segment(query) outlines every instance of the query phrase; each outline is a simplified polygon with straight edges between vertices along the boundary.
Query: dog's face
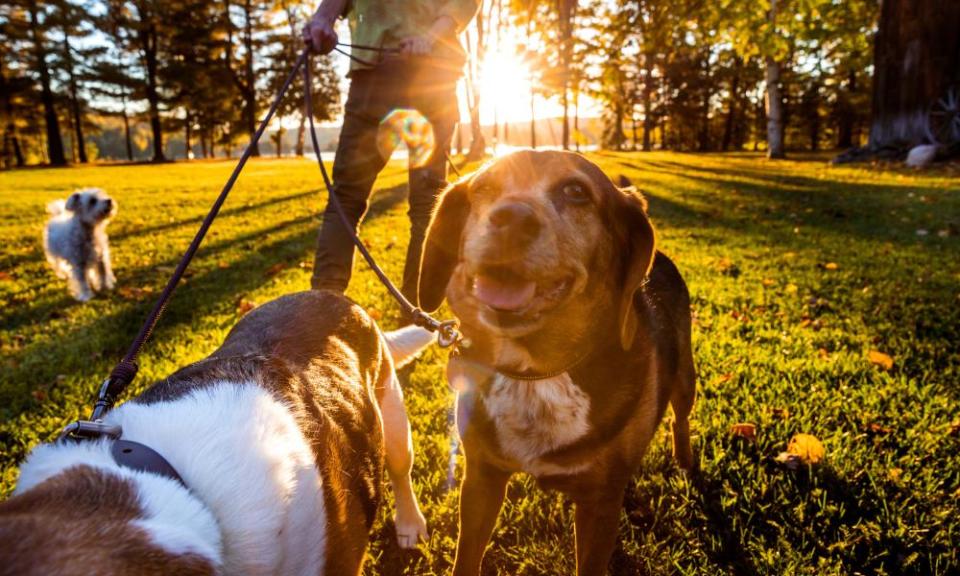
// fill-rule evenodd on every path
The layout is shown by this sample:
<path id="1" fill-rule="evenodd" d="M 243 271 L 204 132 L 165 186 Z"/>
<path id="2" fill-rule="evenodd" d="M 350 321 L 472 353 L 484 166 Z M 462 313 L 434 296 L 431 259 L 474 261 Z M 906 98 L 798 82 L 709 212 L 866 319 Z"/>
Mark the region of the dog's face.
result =
<path id="1" fill-rule="evenodd" d="M 117 209 L 117 203 L 100 189 L 90 188 L 75 192 L 66 200 L 65 209 L 74 213 L 83 223 L 93 226 L 115 216 Z"/>
<path id="2" fill-rule="evenodd" d="M 596 318 L 626 316 L 620 319 L 623 346 L 629 347 L 637 325 L 632 313 L 632 297 L 648 271 L 654 254 L 654 238 L 642 197 L 630 190 L 619 190 L 597 166 L 575 153 L 523 151 L 501 158 L 445 191 L 428 232 L 421 272 L 419 295 L 422 308 L 434 310 L 446 296 L 465 329 L 478 328 L 503 340 L 538 336 L 571 341 L 591 330 Z"/>

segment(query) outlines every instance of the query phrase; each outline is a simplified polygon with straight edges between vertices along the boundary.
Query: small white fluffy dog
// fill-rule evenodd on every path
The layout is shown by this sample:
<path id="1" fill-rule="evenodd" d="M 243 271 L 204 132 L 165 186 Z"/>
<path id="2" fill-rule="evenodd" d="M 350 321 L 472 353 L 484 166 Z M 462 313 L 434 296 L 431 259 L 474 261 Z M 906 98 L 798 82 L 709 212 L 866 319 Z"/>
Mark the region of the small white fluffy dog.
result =
<path id="1" fill-rule="evenodd" d="M 52 215 L 44 230 L 43 239 L 47 259 L 58 277 L 67 279 L 71 295 L 81 303 L 92 298 L 95 291 L 114 289 L 115 279 L 112 271 L 106 226 L 117 210 L 117 204 L 101 189 L 89 188 L 74 192 L 67 200 L 57 200 L 47 205 L 47 211 Z"/>

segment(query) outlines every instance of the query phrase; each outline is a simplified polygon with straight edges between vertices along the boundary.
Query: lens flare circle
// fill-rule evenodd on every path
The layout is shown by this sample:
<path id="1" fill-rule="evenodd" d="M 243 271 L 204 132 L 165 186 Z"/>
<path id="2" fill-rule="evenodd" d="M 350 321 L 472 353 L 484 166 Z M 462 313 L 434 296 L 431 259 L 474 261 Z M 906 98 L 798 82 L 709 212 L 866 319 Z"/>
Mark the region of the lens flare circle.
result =
<path id="1" fill-rule="evenodd" d="M 389 158 L 397 147 L 402 143 L 408 148 L 410 166 L 417 167 L 425 165 L 431 157 L 436 146 L 434 131 L 432 125 L 426 117 L 417 110 L 400 108 L 393 110 L 385 116 L 379 125 L 377 135 L 377 146 L 382 158 Z"/>

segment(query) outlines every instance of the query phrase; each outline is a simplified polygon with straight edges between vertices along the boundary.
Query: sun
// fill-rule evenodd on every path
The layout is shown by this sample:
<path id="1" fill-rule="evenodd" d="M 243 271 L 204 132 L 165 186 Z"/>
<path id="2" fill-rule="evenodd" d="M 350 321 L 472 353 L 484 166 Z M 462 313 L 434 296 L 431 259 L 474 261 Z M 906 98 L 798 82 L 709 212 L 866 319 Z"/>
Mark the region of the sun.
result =
<path id="1" fill-rule="evenodd" d="M 504 50 L 487 53 L 482 64 L 480 74 L 481 81 L 480 92 L 481 121 L 484 125 L 493 123 L 495 118 L 497 122 L 516 122 L 530 119 L 531 75 L 526 62 L 516 55 Z"/>

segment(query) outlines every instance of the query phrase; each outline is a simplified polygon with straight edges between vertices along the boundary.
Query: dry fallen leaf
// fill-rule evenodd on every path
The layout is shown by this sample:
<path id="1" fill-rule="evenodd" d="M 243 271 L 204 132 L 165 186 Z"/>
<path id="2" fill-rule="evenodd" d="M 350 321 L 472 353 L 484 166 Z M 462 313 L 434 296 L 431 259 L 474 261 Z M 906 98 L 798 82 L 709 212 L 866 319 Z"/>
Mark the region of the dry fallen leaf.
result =
<path id="1" fill-rule="evenodd" d="M 763 279 L 762 280 L 762 285 L 766 287 L 770 287 L 775 285 L 777 281 L 771 278 L 765 278 Z"/>
<path id="2" fill-rule="evenodd" d="M 868 354 L 868 358 L 871 363 L 880 367 L 886 370 L 892 370 L 894 363 L 893 358 L 888 354 L 875 350 L 870 350 Z"/>
<path id="3" fill-rule="evenodd" d="M 900 480 L 902 475 L 902 469 L 898 468 L 892 468 L 888 470 L 888 476 L 891 480 L 896 482 Z"/>
<path id="4" fill-rule="evenodd" d="M 840 267 L 839 266 L 836 262 L 829 262 L 823 265 L 824 269 L 829 270 L 836 270 Z"/>
<path id="5" fill-rule="evenodd" d="M 218 268 L 221 269 L 226 269 L 230 267 L 230 266 L 229 262 L 222 260 L 218 262 Z"/>
<path id="6" fill-rule="evenodd" d="M 756 428 L 755 424 L 747 422 L 737 423 L 732 425 L 730 429 L 731 434 L 736 437 L 742 438 L 749 441 L 754 441 L 756 438 Z"/>
<path id="7" fill-rule="evenodd" d="M 252 301 L 246 299 L 242 299 L 238 302 L 237 309 L 237 313 L 241 316 L 245 315 L 251 311 L 256 307 L 256 303 Z"/>
<path id="8" fill-rule="evenodd" d="M 286 268 L 286 264 L 282 262 L 279 262 L 268 268 L 264 275 L 267 277 L 272 277 L 278 274 Z"/>
<path id="9" fill-rule="evenodd" d="M 13 279 L 10 273 L 6 272 L 0 272 L 0 281 L 10 281 Z"/>

